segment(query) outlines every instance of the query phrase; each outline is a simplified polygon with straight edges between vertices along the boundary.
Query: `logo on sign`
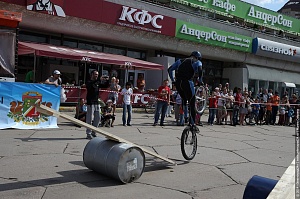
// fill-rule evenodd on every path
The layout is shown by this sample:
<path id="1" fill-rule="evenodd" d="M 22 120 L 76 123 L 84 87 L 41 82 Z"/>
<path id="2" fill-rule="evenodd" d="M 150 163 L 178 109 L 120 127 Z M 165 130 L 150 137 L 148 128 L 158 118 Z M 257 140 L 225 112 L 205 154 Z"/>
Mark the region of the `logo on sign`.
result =
<path id="1" fill-rule="evenodd" d="M 82 60 L 80 61 L 91 61 L 91 58 L 87 57 L 82 57 Z"/>
<path id="2" fill-rule="evenodd" d="M 36 109 L 34 105 L 38 104 L 42 104 L 47 106 L 47 107 L 51 108 L 52 104 L 51 102 L 42 102 L 42 95 L 39 93 L 34 91 L 30 91 L 28 92 L 23 93 L 22 97 L 22 101 L 14 101 L 10 102 L 10 110 L 7 115 L 10 118 L 14 120 L 14 122 L 18 123 L 22 123 L 26 125 L 37 125 L 41 122 L 45 122 L 49 120 L 49 116 L 39 113 Z"/>
<path id="3" fill-rule="evenodd" d="M 161 29 L 163 25 L 159 25 L 158 22 L 159 20 L 163 20 L 164 16 L 160 15 L 155 15 L 153 16 L 146 11 L 147 10 L 142 10 L 137 12 L 137 9 L 133 8 L 130 8 L 126 6 L 123 6 L 123 9 L 120 17 L 119 20 L 123 21 L 127 21 L 131 23 L 135 23 L 136 22 L 141 25 L 143 25 L 151 23 L 151 24 L 154 28 Z"/>
<path id="4" fill-rule="evenodd" d="M 270 46 L 272 45 L 268 46 L 270 45 L 261 44 L 260 48 L 262 49 L 260 50 L 272 52 L 274 53 L 286 55 L 291 56 L 295 56 L 297 54 L 297 50 L 296 49 L 288 48 L 283 48 L 275 46 Z"/>

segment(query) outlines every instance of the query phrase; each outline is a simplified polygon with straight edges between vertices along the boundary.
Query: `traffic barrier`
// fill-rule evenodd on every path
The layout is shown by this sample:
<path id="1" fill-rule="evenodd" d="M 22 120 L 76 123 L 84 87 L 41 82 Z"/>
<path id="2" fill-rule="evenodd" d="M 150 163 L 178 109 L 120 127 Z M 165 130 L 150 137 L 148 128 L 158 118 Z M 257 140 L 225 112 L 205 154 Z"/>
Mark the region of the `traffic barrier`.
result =
<path id="1" fill-rule="evenodd" d="M 243 199 L 266 199 L 275 186 L 278 181 L 276 180 L 271 179 L 262 177 L 260 176 L 254 175 L 248 182 L 247 184 L 244 192 Z"/>

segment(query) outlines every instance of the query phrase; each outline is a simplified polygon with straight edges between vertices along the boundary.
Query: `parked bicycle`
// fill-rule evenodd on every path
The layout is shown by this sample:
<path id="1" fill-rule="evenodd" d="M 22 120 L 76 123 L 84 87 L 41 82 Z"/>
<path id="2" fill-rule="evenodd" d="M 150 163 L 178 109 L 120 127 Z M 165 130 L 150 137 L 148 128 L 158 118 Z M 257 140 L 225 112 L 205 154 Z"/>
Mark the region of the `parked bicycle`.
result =
<path id="1" fill-rule="evenodd" d="M 149 97 L 148 103 L 146 104 L 144 108 L 145 108 L 145 112 L 150 114 L 154 114 L 156 109 L 157 99 L 156 101 L 155 95 L 150 94 Z"/>
<path id="2" fill-rule="evenodd" d="M 205 86 L 199 86 L 196 90 L 195 94 L 196 100 L 195 104 L 196 108 L 196 112 L 200 114 L 204 114 L 203 113 L 205 110 L 207 106 L 209 91 L 207 87 Z"/>

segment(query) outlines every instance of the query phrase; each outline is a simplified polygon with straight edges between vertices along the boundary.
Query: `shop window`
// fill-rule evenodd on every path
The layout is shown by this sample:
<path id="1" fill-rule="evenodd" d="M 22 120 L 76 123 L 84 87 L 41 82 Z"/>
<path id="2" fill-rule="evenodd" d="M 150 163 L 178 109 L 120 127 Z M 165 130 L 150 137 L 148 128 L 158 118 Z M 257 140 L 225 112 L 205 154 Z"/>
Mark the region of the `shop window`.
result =
<path id="1" fill-rule="evenodd" d="M 258 85 L 259 81 L 254 79 L 249 79 L 248 87 L 248 91 L 251 91 L 252 93 L 252 97 L 256 97 L 257 95 L 260 91 L 259 84 Z"/>
<path id="2" fill-rule="evenodd" d="M 77 66 L 77 61 L 69 60 L 62 60 L 61 65 L 68 66 Z"/>
<path id="3" fill-rule="evenodd" d="M 259 88 L 268 89 L 269 89 L 269 85 L 268 81 L 259 80 Z"/>
<path id="4" fill-rule="evenodd" d="M 89 43 L 79 42 L 78 47 L 78 48 L 88 50 L 101 52 L 103 51 L 103 47 L 104 46 L 95 44 Z"/>
<path id="5" fill-rule="evenodd" d="M 66 46 L 72 48 L 77 48 L 78 44 L 77 46 L 78 43 L 77 40 L 68 39 L 64 39 L 63 44 L 63 46 Z"/>
<path id="6" fill-rule="evenodd" d="M 50 42 L 49 43 L 56 46 L 61 46 L 61 38 L 59 37 L 51 36 L 50 38 Z"/>
<path id="7" fill-rule="evenodd" d="M 275 87 L 275 82 L 270 81 L 269 84 L 269 89 L 273 89 L 271 90 L 275 91 L 274 85 Z"/>
<path id="8" fill-rule="evenodd" d="M 59 65 L 60 65 L 61 61 L 61 59 L 52 58 L 48 58 L 47 60 L 48 64 Z"/>
<path id="9" fill-rule="evenodd" d="M 146 53 L 140 51 L 128 50 L 127 52 L 127 56 L 130 57 L 138 59 L 145 59 Z"/>
<path id="10" fill-rule="evenodd" d="M 48 43 L 48 40 L 49 36 L 41 34 L 33 33 L 26 32 L 20 31 L 19 34 L 19 40 L 22 41 L 26 41 L 38 43 Z"/>
<path id="11" fill-rule="evenodd" d="M 112 47 L 106 46 L 104 48 L 104 52 L 106 53 L 115 54 L 122 55 L 126 55 L 125 51 L 126 53 L 125 49 Z"/>

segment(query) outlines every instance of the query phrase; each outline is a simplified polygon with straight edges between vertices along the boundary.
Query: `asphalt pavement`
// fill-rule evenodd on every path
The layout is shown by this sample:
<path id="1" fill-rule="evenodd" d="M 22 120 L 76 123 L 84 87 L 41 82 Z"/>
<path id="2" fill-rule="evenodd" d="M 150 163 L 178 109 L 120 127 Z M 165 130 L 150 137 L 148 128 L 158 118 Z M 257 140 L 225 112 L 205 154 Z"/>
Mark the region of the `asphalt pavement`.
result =
<path id="1" fill-rule="evenodd" d="M 83 150 L 89 140 L 85 139 L 85 128 L 77 128 L 69 121 L 59 118 L 58 123 L 59 128 L 53 129 L 19 130 L 15 129 L 0 130 L 0 199 L 63 199 L 110 198 L 130 199 L 134 198 L 153 199 L 159 198 L 170 199 L 190 199 L 194 198 L 205 199 L 241 199 L 247 183 L 251 177 L 255 175 L 278 180 L 293 160 L 295 155 L 295 128 L 279 126 L 242 126 L 216 125 L 212 126 L 206 125 L 207 115 L 202 116 L 204 127 L 200 127 L 200 135 L 198 135 L 198 149 L 196 157 L 191 161 L 186 161 L 181 154 L 180 145 L 180 137 L 184 127 L 176 126 L 173 118 L 166 118 L 165 127 L 158 126 L 153 127 L 153 115 L 141 112 L 133 113 L 132 126 L 124 127 L 121 121 L 122 113 L 118 113 L 114 128 L 100 127 L 104 130 L 151 150 L 176 162 L 176 167 L 146 154 L 146 164 L 145 169 L 140 178 L 132 183 L 124 184 L 116 180 L 90 170 L 83 164 Z M 65 114 L 74 115 L 73 111 Z"/>

